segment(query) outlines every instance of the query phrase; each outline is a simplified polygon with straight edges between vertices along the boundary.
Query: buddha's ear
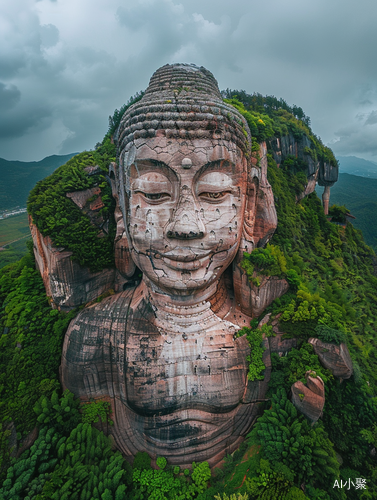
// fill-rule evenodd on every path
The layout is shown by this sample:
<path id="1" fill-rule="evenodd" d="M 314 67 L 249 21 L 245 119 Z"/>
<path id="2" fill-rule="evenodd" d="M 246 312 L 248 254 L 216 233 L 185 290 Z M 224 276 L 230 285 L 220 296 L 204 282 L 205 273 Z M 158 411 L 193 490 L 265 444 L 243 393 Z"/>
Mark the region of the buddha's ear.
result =
<path id="1" fill-rule="evenodd" d="M 112 162 L 109 167 L 109 175 L 111 183 L 112 194 L 116 202 L 116 207 L 114 212 L 114 216 L 117 228 L 114 243 L 115 262 L 116 268 L 124 279 L 128 279 L 133 276 L 136 266 L 131 257 L 130 244 L 125 224 L 125 214 L 128 208 L 128 197 L 126 192 L 125 192 L 122 172 L 123 170 L 114 162 Z"/>
<path id="2" fill-rule="evenodd" d="M 260 147 L 259 157 L 260 155 L 259 166 L 252 166 L 248 175 L 244 222 L 241 241 L 237 255 L 233 263 L 233 274 L 235 298 L 243 313 L 253 317 L 253 300 L 251 286 L 246 274 L 240 265 L 244 252 L 251 253 L 255 248 L 264 246 L 271 238 L 277 226 L 277 217 L 272 189 L 267 179 L 267 150 L 264 142 Z"/>
<path id="3" fill-rule="evenodd" d="M 238 253 L 238 257 L 241 261 L 244 252 L 250 253 L 257 247 L 263 247 L 271 238 L 277 226 L 277 217 L 272 189 L 267 179 L 267 150 L 264 142 L 260 145 L 259 160 L 259 167 L 252 166 L 248 175 L 244 221 L 242 237 Z"/>

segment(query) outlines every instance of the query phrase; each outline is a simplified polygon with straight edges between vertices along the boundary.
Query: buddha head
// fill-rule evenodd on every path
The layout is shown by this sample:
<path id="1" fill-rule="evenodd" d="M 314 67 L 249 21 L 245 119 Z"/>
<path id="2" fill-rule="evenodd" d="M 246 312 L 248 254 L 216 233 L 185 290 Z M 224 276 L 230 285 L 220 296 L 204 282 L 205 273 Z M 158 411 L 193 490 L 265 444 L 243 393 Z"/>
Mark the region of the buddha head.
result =
<path id="1" fill-rule="evenodd" d="M 124 115 L 115 137 L 118 150 L 118 166 L 115 170 L 117 196 L 126 229 L 128 248 L 133 262 L 143 273 L 150 286 L 172 296 L 187 297 L 210 290 L 233 261 L 239 259 L 245 250 L 250 251 L 261 241 L 265 241 L 273 233 L 274 227 L 263 228 L 263 217 L 257 217 L 262 201 L 266 196 L 268 183 L 257 166 L 252 163 L 250 130 L 244 117 L 234 108 L 223 101 L 215 79 L 207 69 L 191 65 L 176 64 L 164 66 L 155 72 L 142 99 L 130 107 Z M 259 228 L 257 236 L 254 230 L 259 223 Z"/>

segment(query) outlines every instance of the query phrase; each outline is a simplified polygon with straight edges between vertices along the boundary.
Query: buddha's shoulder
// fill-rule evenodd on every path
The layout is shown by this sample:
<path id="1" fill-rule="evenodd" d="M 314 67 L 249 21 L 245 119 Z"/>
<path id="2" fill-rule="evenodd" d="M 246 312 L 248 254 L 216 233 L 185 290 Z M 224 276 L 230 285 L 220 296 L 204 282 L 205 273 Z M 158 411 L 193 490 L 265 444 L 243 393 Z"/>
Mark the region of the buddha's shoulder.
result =
<path id="1" fill-rule="evenodd" d="M 71 322 L 66 334 L 66 340 L 87 344 L 96 343 L 94 344 L 106 343 L 106 339 L 110 336 L 112 331 L 122 329 L 125 325 L 129 316 L 130 304 L 135 291 L 134 287 L 126 290 L 120 293 L 107 297 L 100 302 L 84 308 Z"/>

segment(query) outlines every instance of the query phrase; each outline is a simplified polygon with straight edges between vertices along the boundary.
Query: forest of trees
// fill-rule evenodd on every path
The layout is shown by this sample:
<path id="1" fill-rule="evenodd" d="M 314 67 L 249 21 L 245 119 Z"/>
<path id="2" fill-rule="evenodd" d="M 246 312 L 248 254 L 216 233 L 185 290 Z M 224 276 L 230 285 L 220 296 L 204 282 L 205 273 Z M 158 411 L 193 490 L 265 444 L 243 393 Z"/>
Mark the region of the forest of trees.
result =
<path id="1" fill-rule="evenodd" d="M 205 461 L 185 470 L 169 464 L 169 457 L 158 457 L 156 470 L 151 467 L 151 458 L 145 453 L 137 453 L 132 465 L 126 462 L 107 433 L 112 424 L 109 404 L 99 399 L 83 406 L 69 391 L 62 392 L 58 372 L 64 335 L 70 321 L 78 312 L 63 313 L 51 308 L 31 251 L 19 261 L 0 269 L 0 498 L 5 500 L 126 499 L 306 500 L 377 499 L 377 337 L 377 259 L 373 250 L 365 244 L 361 233 L 348 222 L 343 226 L 330 223 L 315 192 L 296 202 L 297 190 L 304 186 L 303 167 L 290 159 L 279 168 L 268 154 L 268 179 L 273 189 L 278 217 L 278 227 L 269 245 L 244 256 L 242 266 L 256 287 L 261 276 L 272 275 L 287 278 L 289 291 L 262 313 L 271 313 L 270 322 L 279 314 L 285 338 L 297 338 L 297 345 L 283 358 L 272 353 L 272 374 L 266 403 L 261 403 L 261 416 L 238 450 L 225 458 L 224 466 L 211 471 Z M 42 234 L 51 236 L 54 242 L 71 250 L 75 259 L 94 270 L 113 265 L 112 237 L 99 239 L 89 221 L 64 193 L 100 184 L 108 196 L 103 210 L 111 216 L 114 206 L 104 175 L 107 165 L 116 156 L 111 137 L 123 112 L 122 107 L 110 121 L 109 133 L 94 151 L 80 154 L 35 187 L 29 198 L 28 209 Z M 309 119 L 297 106 L 289 107 L 283 100 L 227 90 L 223 95 L 243 113 L 258 140 L 288 133 L 305 134 L 311 139 L 313 154 L 336 162 L 332 154 L 311 132 Z M 290 402 L 290 387 L 298 380 L 304 381 L 307 370 L 314 370 L 325 382 L 326 400 L 322 418 L 313 425 Z M 348 344 L 355 374 L 342 382 L 321 365 L 308 339 L 313 336 L 328 342 Z M 261 331 L 256 328 L 261 318 L 257 318 L 239 334 L 246 334 L 255 355 L 250 365 L 249 378 L 255 381 L 263 377 L 262 334 L 274 335 L 269 324 Z M 83 174 L 88 164 L 101 166 L 102 173 L 89 178 Z M 25 439 L 37 427 L 38 437 L 29 449 L 23 450 Z M 366 479 L 366 490 L 352 487 L 359 479 Z M 333 486 L 351 483 L 351 489 Z"/>

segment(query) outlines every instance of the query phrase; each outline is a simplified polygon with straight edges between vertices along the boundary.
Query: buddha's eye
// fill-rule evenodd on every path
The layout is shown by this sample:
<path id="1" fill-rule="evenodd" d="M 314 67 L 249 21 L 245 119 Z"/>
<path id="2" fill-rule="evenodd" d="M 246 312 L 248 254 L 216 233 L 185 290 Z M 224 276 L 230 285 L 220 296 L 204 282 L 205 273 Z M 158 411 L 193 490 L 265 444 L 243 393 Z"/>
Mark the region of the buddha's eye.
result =
<path id="1" fill-rule="evenodd" d="M 140 191 L 137 191 L 135 192 L 142 195 L 149 200 L 157 201 L 159 200 L 171 198 L 169 197 L 171 196 L 167 193 L 148 193 Z"/>
<path id="2" fill-rule="evenodd" d="M 200 198 L 205 200 L 206 201 L 218 201 L 224 198 L 230 192 L 228 191 L 222 191 L 220 192 L 203 192 L 199 194 L 199 196 Z"/>

